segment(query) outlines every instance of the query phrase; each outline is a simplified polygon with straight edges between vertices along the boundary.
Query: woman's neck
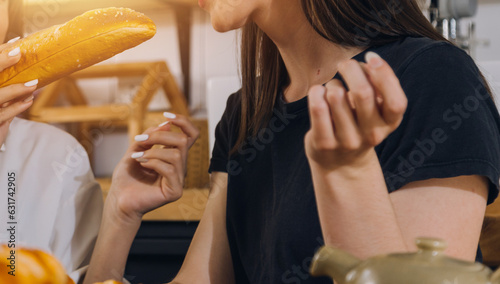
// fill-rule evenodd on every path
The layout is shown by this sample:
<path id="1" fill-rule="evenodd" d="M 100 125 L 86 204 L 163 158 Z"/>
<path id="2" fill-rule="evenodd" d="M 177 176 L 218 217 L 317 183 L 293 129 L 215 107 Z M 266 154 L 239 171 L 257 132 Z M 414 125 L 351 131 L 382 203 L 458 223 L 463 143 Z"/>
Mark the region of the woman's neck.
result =
<path id="1" fill-rule="evenodd" d="M 363 48 L 346 48 L 331 42 L 319 35 L 313 28 L 307 20 L 299 1 L 290 1 L 286 8 L 280 7 L 271 7 L 267 10 L 267 14 L 256 14 L 254 20 L 257 25 L 271 38 L 278 48 L 286 66 L 290 81 L 284 92 L 284 99 L 288 102 L 296 101 L 306 96 L 309 88 L 314 85 L 319 84 L 324 84 L 334 77 L 337 72 L 337 65 L 341 62 L 351 58 L 357 54 L 363 51 Z M 272 3 L 277 3 L 280 1 L 269 1 Z"/>

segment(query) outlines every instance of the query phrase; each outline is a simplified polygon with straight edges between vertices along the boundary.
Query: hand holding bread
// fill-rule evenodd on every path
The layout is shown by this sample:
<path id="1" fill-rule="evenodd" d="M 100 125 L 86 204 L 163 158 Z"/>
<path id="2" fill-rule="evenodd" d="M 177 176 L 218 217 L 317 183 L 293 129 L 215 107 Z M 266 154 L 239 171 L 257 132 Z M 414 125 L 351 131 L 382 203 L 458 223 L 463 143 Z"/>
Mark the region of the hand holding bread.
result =
<path id="1" fill-rule="evenodd" d="M 0 87 L 0 125 L 13 119 L 14 117 L 23 112 L 32 105 L 33 102 L 31 93 L 36 89 L 36 82 L 27 82 L 10 85 L 6 87 Z M 9 43 L 9 44 L 0 45 L 0 72 L 11 67 L 18 63 L 21 58 L 21 54 L 15 49 L 8 52 L 11 48 L 13 44 Z M 4 140 L 0 137 L 0 141 Z"/>
<path id="2" fill-rule="evenodd" d="M 89 11 L 71 20 L 64 24 L 55 26 L 35 33 L 8 46 L 5 51 L 7 53 L 19 51 L 21 57 L 18 63 L 0 72 L 0 87 L 27 82 L 38 79 L 38 87 L 42 87 L 56 80 L 109 58 L 128 49 L 136 46 L 154 36 L 156 28 L 153 22 L 145 15 L 126 8 L 106 8 Z"/>

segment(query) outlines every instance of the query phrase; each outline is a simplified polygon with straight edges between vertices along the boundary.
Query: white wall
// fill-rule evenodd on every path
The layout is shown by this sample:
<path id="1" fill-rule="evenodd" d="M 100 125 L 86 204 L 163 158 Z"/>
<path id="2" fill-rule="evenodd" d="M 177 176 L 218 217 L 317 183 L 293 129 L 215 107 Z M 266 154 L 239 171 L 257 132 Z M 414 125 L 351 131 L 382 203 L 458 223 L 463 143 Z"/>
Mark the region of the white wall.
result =
<path id="1" fill-rule="evenodd" d="M 476 50 L 476 60 L 481 61 L 495 61 L 500 60 L 500 34 L 499 30 L 500 22 L 500 1 L 493 0 L 495 1 L 485 1 L 480 3 L 477 14 L 473 19 L 476 24 L 476 38 L 480 41 L 485 40 L 489 41 L 489 45 L 484 45 L 484 43 L 479 43 Z"/>
<path id="2" fill-rule="evenodd" d="M 237 36 L 236 32 L 230 32 L 225 34 L 221 34 L 214 31 L 211 26 L 208 15 L 203 11 L 199 9 L 194 9 L 193 13 L 191 37 L 191 103 L 190 107 L 194 110 L 205 109 L 205 88 L 207 79 L 214 76 L 228 76 L 237 74 L 237 61 L 236 46 Z M 157 24 L 158 31 L 155 37 L 149 41 L 135 48 L 118 55 L 114 57 L 114 62 L 147 61 L 165 60 L 182 88 L 182 74 L 177 36 L 175 17 L 173 11 L 166 11 L 146 12 L 149 17 Z"/>
<path id="3" fill-rule="evenodd" d="M 498 106 L 500 106 L 500 33 L 498 30 L 500 22 L 500 1 L 496 0 L 484 0 L 480 2 L 477 15 L 472 19 L 476 24 L 476 39 L 478 42 L 475 54 L 475 58 L 484 75 L 489 81 L 491 86 Z"/>

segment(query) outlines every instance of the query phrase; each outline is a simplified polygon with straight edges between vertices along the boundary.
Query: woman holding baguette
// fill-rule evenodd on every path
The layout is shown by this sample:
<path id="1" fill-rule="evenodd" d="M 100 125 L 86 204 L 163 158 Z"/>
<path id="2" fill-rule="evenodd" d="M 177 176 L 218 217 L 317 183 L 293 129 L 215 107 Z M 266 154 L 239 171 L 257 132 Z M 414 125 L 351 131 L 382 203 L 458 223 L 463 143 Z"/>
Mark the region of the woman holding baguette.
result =
<path id="1" fill-rule="evenodd" d="M 221 32 L 242 28 L 242 89 L 228 98 L 226 110 L 216 130 L 216 140 L 211 161 L 212 183 L 208 203 L 181 270 L 172 283 L 331 283 L 331 280 L 309 277 L 308 267 L 315 250 L 324 243 L 339 247 L 361 258 L 388 253 L 415 251 L 414 238 L 421 236 L 438 237 L 448 241 L 447 255 L 473 262 L 478 255 L 478 241 L 486 205 L 498 196 L 500 160 L 500 119 L 487 84 L 471 58 L 439 35 L 425 18 L 414 0 L 393 1 L 309 0 L 200 0 L 200 5 L 209 12 L 214 28 Z M 150 140 L 133 144 L 128 153 L 140 152 L 140 162 L 125 156 L 117 168 L 109 198 L 106 203 L 102 225 L 86 282 L 122 277 L 129 248 L 145 212 L 160 205 L 175 200 L 181 193 L 174 163 L 161 167 L 156 160 L 164 154 L 148 148 L 159 141 L 159 132 L 149 132 Z M 164 177 L 150 179 L 147 186 L 123 177 L 124 172 L 137 171 L 143 167 L 159 173 Z"/>
<path id="2" fill-rule="evenodd" d="M 61 262 L 69 275 L 76 283 L 82 283 L 88 266 L 100 225 L 103 207 L 101 190 L 94 178 L 86 152 L 80 144 L 70 135 L 54 127 L 44 124 L 25 120 L 15 117 L 31 107 L 34 98 L 32 94 L 37 87 L 37 80 L 23 84 L 14 84 L 0 89 L 0 176 L 0 194 L 5 202 L 0 202 L 0 245 L 7 244 L 11 250 L 17 247 L 29 247 L 43 250 L 51 253 Z M 169 122 L 148 130 L 136 139 L 142 143 L 132 146 L 131 151 L 149 151 L 144 157 L 132 161 L 130 150 L 116 169 L 113 178 L 113 194 L 109 195 L 109 206 L 116 204 L 116 198 L 128 194 L 130 189 L 140 189 L 146 194 L 138 196 L 131 208 L 126 208 L 127 212 L 143 213 L 179 197 L 182 191 L 188 149 L 198 137 L 198 130 L 185 117 L 168 114 Z M 23 9 L 21 0 L 0 0 L 0 42 L 10 39 L 8 43 L 0 46 L 0 72 L 20 61 L 22 52 L 18 48 L 10 51 L 12 42 L 23 36 Z M 103 220 L 102 240 L 109 229 L 116 229 L 116 224 L 109 224 L 109 217 Z M 185 133 L 169 133 L 170 124 L 178 126 Z M 6 230 L 4 226 L 13 220 L 17 222 L 15 230 Z M 14 209 L 6 207 L 8 197 L 16 200 Z M 151 150 L 154 144 L 168 146 L 163 149 Z M 23 273 L 22 259 L 19 268 L 18 273 Z M 114 208 L 108 208 L 106 212 L 112 212 Z"/>
<path id="3" fill-rule="evenodd" d="M 98 232 L 103 206 L 102 195 L 99 185 L 94 178 L 86 152 L 80 144 L 69 134 L 52 126 L 15 117 L 33 105 L 33 93 L 37 87 L 37 80 L 22 84 L 16 84 L 0 88 L 0 194 L 2 201 L 0 205 L 0 245 L 6 244 L 10 250 L 22 247 L 36 248 L 49 252 L 58 258 L 71 278 L 77 283 L 81 283 L 86 272 Z M 0 45 L 0 71 L 18 63 L 21 58 L 21 50 L 17 49 L 7 52 L 11 43 L 23 35 L 23 17 L 22 0 L 0 0 L 0 43 L 12 38 L 9 43 Z M 23 268 L 22 260 L 18 260 L 18 273 L 28 273 Z M 6 223 L 15 221 L 14 225 Z"/>

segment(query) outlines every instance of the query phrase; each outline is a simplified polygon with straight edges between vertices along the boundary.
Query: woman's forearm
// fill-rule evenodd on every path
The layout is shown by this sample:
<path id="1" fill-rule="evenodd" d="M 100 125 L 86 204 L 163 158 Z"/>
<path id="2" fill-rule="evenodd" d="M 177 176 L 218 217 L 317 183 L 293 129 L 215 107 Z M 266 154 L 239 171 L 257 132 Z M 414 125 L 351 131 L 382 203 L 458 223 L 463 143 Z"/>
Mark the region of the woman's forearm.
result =
<path id="1" fill-rule="evenodd" d="M 138 216 L 137 220 L 125 220 L 117 215 L 111 205 L 106 204 L 101 225 L 100 230 L 88 270 L 83 284 L 89 284 L 112 279 L 120 281 L 123 279 L 124 272 L 128 254 L 133 241 L 141 223 L 141 220 Z"/>
<path id="2" fill-rule="evenodd" d="M 361 167 L 340 167 L 332 171 L 327 171 L 311 162 L 311 168 L 320 220 L 326 244 L 341 248 L 361 258 L 397 251 L 407 251 L 392 205 L 381 168 L 374 150 L 367 162 Z"/>

